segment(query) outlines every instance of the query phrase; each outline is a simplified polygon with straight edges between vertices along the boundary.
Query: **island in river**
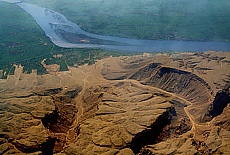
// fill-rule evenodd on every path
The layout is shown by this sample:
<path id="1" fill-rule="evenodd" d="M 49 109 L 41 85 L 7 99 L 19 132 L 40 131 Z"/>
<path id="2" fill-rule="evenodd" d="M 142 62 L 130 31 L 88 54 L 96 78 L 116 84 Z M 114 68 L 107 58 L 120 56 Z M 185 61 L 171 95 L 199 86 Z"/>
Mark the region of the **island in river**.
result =
<path id="1" fill-rule="evenodd" d="M 172 50 L 173 51 L 183 51 L 202 52 L 210 50 L 221 51 L 229 51 L 230 47 L 230 42 L 213 42 L 215 41 L 210 42 L 206 41 L 207 42 L 197 41 L 183 41 L 167 40 L 168 41 L 161 40 L 143 40 L 123 38 L 118 37 L 106 36 L 89 33 L 85 31 L 81 30 L 81 28 L 76 24 L 66 19 L 66 17 L 59 13 L 49 9 L 43 8 L 33 4 L 30 4 L 19 1 L 6 1 L 11 2 L 17 4 L 34 18 L 38 24 L 55 45 L 66 48 L 98 48 L 114 50 L 126 51 L 147 52 L 145 51 L 151 52 L 168 51 Z"/>

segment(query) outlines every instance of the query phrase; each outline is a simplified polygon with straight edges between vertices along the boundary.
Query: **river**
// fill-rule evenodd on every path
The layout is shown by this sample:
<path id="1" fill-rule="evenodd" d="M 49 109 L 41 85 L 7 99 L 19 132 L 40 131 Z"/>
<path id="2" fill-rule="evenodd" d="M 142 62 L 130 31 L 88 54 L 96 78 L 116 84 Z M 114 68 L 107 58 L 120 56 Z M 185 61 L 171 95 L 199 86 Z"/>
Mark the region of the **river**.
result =
<path id="1" fill-rule="evenodd" d="M 124 51 L 143 52 L 153 52 L 176 51 L 204 52 L 209 50 L 218 51 L 230 51 L 230 42 L 213 42 L 191 41 L 186 41 L 164 40 L 166 41 L 160 40 L 143 40 L 124 38 L 108 36 L 99 35 L 90 33 L 84 31 L 76 24 L 70 21 L 63 15 L 59 13 L 52 10 L 40 7 L 36 5 L 30 4 L 15 0 L 0 0 L 5 1 L 10 3 L 14 3 L 23 9 L 32 16 L 37 23 L 51 40 L 54 44 L 60 47 L 69 48 L 100 48 L 104 49 Z M 78 41 L 71 41 L 63 37 L 63 33 L 70 35 L 75 38 L 78 38 Z M 84 39 L 79 39 L 83 36 Z M 94 40 L 93 44 L 91 40 Z M 94 43 L 95 41 L 99 43 Z"/>

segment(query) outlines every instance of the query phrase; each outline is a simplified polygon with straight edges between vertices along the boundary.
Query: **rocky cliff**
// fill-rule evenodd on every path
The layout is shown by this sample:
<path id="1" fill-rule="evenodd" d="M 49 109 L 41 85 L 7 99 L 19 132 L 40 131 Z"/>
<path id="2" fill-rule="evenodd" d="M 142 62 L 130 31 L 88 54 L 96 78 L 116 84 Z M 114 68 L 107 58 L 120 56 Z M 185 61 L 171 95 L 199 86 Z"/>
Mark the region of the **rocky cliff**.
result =
<path id="1" fill-rule="evenodd" d="M 213 118 L 221 114 L 230 102 L 230 84 L 227 84 L 222 90 L 218 91 L 212 104 L 210 104 L 209 109 L 206 113 L 203 120 L 205 121 L 209 121 Z"/>
<path id="2" fill-rule="evenodd" d="M 42 122 L 44 126 L 50 130 L 55 133 L 65 133 L 68 131 L 74 120 L 75 115 L 77 112 L 77 110 L 73 104 L 68 103 L 69 101 L 70 103 L 70 98 L 67 96 L 54 96 L 53 99 L 54 97 L 55 111 L 54 109 L 52 113 L 49 113 L 45 114 L 44 118 L 42 118 Z M 66 101 L 67 99 L 67 102 Z"/>
<path id="3" fill-rule="evenodd" d="M 109 154 L 113 155 L 138 154 L 229 154 L 229 116 L 230 112 L 229 99 L 229 86 L 223 87 L 230 80 L 229 75 L 230 53 L 215 52 L 193 54 L 189 53 L 169 55 L 165 54 L 129 56 L 103 59 L 90 66 L 86 65 L 75 68 L 70 67 L 68 72 L 59 72 L 54 75 L 46 74 L 40 76 L 20 73 L 20 80 L 10 75 L 5 81 L 0 81 L 0 154 L 92 154 Z M 212 103 L 207 114 L 213 119 L 209 122 L 202 123 L 198 118 L 206 113 L 210 103 Z M 212 92 L 217 94 L 215 98 Z"/>
<path id="4" fill-rule="evenodd" d="M 154 86 L 169 92 L 172 92 L 179 95 L 183 97 L 187 100 L 195 104 L 199 104 L 206 103 L 210 102 L 213 98 L 213 94 L 210 86 L 201 78 L 194 74 L 190 72 L 185 71 L 173 68 L 166 67 L 162 67 L 161 65 L 153 63 L 149 65 L 142 68 L 130 77 L 130 79 L 134 79 L 137 80 L 146 85 Z"/>

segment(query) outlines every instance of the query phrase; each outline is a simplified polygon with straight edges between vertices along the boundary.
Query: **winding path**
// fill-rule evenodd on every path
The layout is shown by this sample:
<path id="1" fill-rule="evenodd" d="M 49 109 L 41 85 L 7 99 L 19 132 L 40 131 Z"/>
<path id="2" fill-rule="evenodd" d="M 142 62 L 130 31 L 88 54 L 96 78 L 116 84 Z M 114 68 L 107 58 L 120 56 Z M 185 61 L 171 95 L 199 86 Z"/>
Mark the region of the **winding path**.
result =
<path id="1" fill-rule="evenodd" d="M 190 121 L 192 124 L 191 132 L 192 131 L 194 131 L 197 124 L 195 121 L 195 120 L 192 115 L 193 114 L 190 114 L 188 110 L 190 106 L 191 108 L 192 104 L 192 103 L 181 97 L 176 94 L 169 92 L 163 90 L 156 87 L 152 87 L 147 85 L 143 85 L 139 82 L 135 80 L 132 80 L 126 79 L 123 81 L 131 82 L 137 85 L 139 85 L 143 87 L 145 87 L 154 88 L 154 89 L 164 93 L 172 95 L 172 96 L 181 100 L 185 102 L 188 106 L 183 108 L 185 109 L 184 110 L 190 120 Z"/>
<path id="2" fill-rule="evenodd" d="M 80 125 L 82 116 L 84 115 L 84 109 L 82 105 L 82 99 L 84 94 L 87 89 L 87 88 L 91 82 L 96 85 L 108 81 L 113 83 L 120 82 L 129 82 L 138 86 L 148 88 L 146 89 L 152 90 L 156 90 L 163 93 L 170 94 L 171 96 L 179 99 L 188 105 L 187 107 L 184 107 L 184 110 L 190 121 L 192 125 L 192 127 L 190 131 L 194 133 L 194 137 L 195 135 L 195 130 L 197 125 L 198 125 L 192 115 L 189 111 L 189 109 L 192 105 L 192 103 L 181 97 L 176 94 L 165 91 L 156 87 L 145 85 L 142 84 L 138 81 L 130 79 L 118 80 L 108 80 L 104 79 L 100 73 L 101 73 L 102 65 L 103 64 L 102 61 L 98 61 L 95 65 L 96 66 L 82 66 L 81 71 L 82 74 L 84 75 L 82 87 L 82 91 L 80 92 L 75 100 L 76 108 L 78 109 L 78 113 L 76 114 L 74 122 L 71 127 L 67 133 L 66 138 L 67 136 L 66 142 L 67 140 L 67 145 L 75 140 L 77 136 L 76 134 L 76 130 Z M 99 73 L 95 75 L 91 73 L 95 71 L 97 73 Z"/>

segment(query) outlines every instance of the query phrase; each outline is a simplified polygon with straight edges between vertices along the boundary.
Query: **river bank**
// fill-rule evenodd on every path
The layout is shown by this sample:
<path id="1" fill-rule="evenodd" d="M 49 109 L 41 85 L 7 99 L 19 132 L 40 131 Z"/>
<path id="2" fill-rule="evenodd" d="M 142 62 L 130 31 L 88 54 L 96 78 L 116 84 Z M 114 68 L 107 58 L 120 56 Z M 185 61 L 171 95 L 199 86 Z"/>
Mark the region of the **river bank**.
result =
<path id="1" fill-rule="evenodd" d="M 37 23 L 51 40 L 54 44 L 60 47 L 69 48 L 98 48 L 111 50 L 145 52 L 154 52 L 175 51 L 179 51 L 202 52 L 211 50 L 216 51 L 230 51 L 230 42 L 213 42 L 191 41 L 186 41 L 164 40 L 142 40 L 125 38 L 106 36 L 95 34 L 89 33 L 83 30 L 76 24 L 70 21 L 63 15 L 55 11 L 40 7 L 36 5 L 26 3 L 18 1 L 11 1 L 16 4 L 23 9 L 32 16 Z M 68 39 L 65 38 L 60 32 L 68 34 Z M 7 0 L 6 2 L 12 2 Z M 95 43 L 95 39 L 98 43 Z M 81 37 L 84 36 L 84 38 Z"/>

